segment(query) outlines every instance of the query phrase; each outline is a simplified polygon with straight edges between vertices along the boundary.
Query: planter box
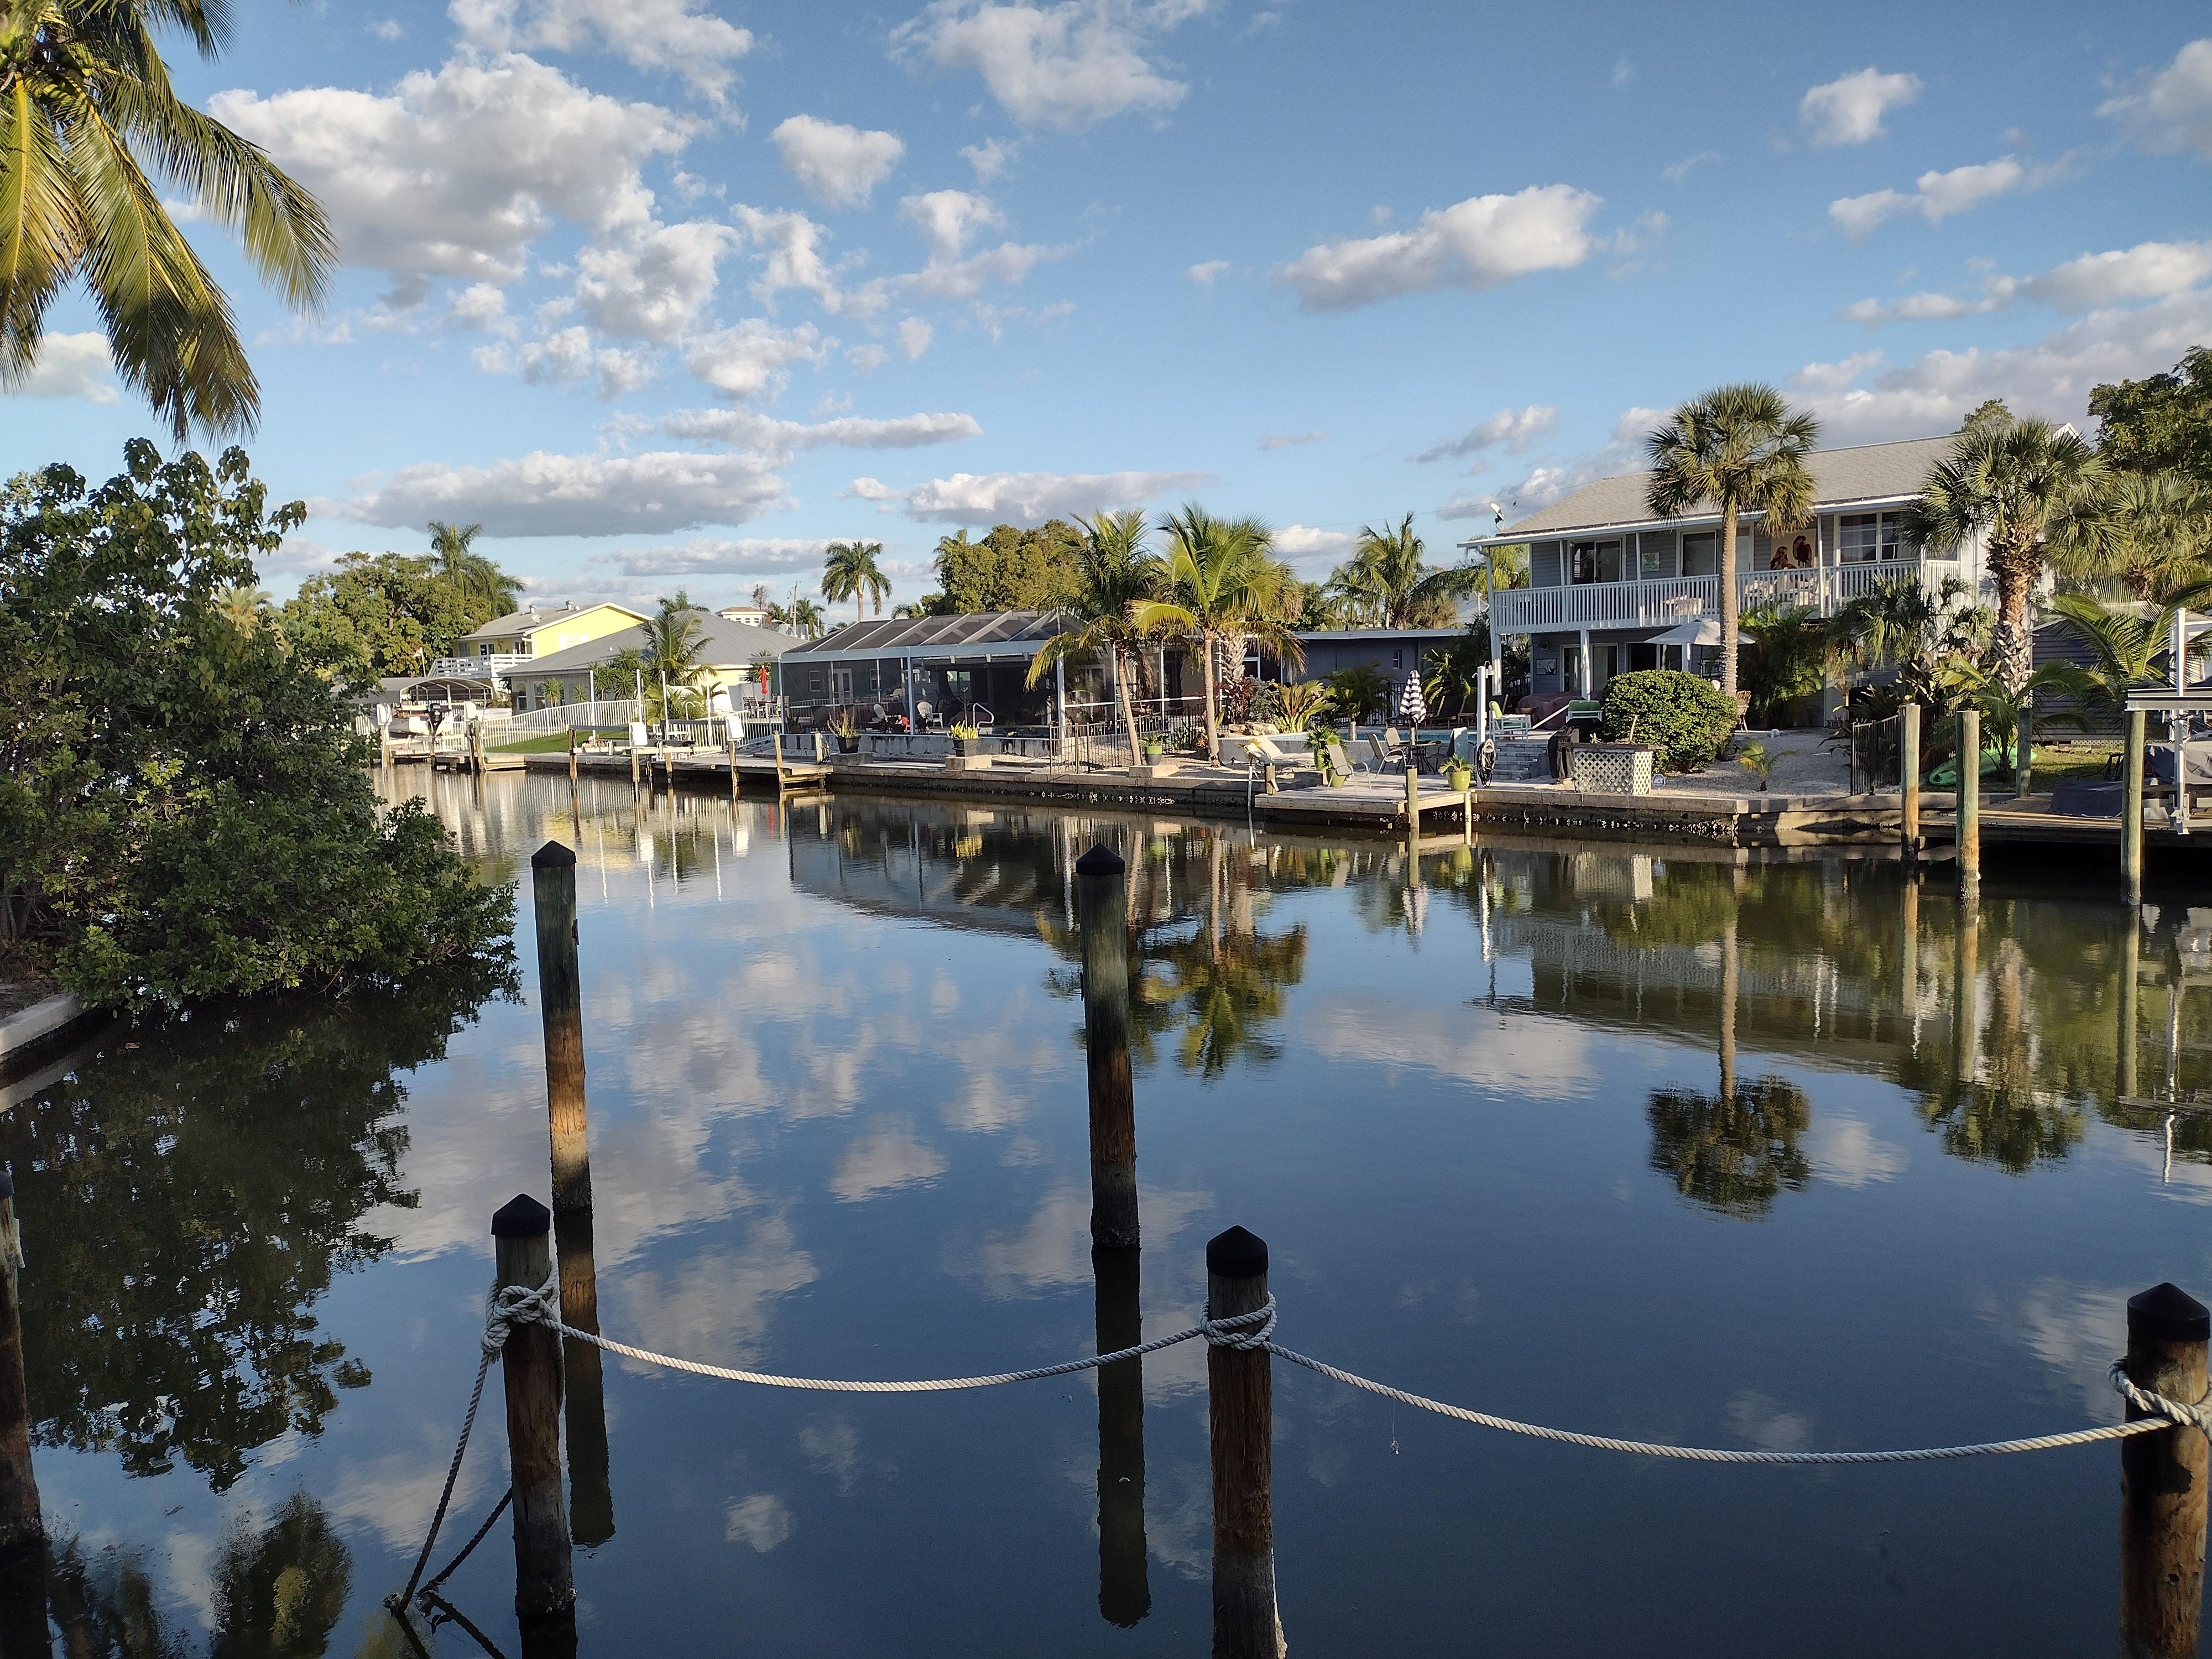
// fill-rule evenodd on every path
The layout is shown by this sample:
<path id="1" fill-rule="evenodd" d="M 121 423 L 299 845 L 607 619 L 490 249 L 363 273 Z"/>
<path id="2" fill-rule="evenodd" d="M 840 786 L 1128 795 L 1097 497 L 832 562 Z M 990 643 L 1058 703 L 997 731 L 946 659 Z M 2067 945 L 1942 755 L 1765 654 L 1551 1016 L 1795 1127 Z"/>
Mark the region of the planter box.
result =
<path id="1" fill-rule="evenodd" d="M 1130 775 L 1139 780 L 1159 780 L 1175 775 L 1181 769 L 1182 763 L 1179 761 L 1164 759 L 1155 762 L 1146 762 L 1128 769 Z"/>
<path id="2" fill-rule="evenodd" d="M 967 773 L 989 769 L 993 757 L 988 755 L 955 755 L 947 760 L 947 770 L 952 773 Z"/>
<path id="3" fill-rule="evenodd" d="M 1642 795 L 1652 793 L 1655 750 L 1650 746 L 1626 744 L 1578 744 L 1569 750 L 1571 781 L 1576 789 L 1587 793 L 1606 793 Z"/>

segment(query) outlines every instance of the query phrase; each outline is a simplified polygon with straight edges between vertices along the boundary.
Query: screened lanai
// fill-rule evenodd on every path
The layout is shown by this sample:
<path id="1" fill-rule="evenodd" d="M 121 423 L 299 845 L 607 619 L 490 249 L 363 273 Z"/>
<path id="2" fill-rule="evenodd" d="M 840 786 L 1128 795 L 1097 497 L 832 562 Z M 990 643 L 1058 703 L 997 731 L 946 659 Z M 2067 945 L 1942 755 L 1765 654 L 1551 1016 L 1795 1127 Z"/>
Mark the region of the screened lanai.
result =
<path id="1" fill-rule="evenodd" d="M 962 721 L 999 732 L 1057 733 L 1066 726 L 1068 703 L 1089 699 L 1099 671 L 1085 660 L 1058 665 L 1033 688 L 1024 684 L 1031 661 L 1047 641 L 1076 625 L 1066 612 L 1052 610 L 894 618 L 848 624 L 819 640 L 792 646 L 782 658 L 783 684 L 794 726 L 819 726 L 836 710 L 851 708 L 862 728 L 882 731 L 939 730 Z"/>

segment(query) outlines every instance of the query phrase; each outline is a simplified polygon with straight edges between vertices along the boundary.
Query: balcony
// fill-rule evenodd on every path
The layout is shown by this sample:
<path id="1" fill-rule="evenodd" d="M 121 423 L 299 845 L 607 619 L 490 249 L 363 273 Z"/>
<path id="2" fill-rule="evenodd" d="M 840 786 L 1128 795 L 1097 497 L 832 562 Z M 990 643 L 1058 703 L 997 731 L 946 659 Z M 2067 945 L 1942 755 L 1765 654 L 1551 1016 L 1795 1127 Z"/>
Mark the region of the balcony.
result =
<path id="1" fill-rule="evenodd" d="M 1717 578 L 1706 575 L 1508 590 L 1494 595 L 1494 611 L 1500 635 L 1520 635 L 1582 629 L 1662 629 L 1718 615 Z M 1850 601 L 1898 577 L 1917 577 L 1933 592 L 1946 579 L 1964 574 L 1956 562 L 1914 560 L 1856 563 L 1800 569 L 1744 572 L 1736 576 L 1740 606 L 1745 610 L 1764 603 L 1809 605 L 1822 616 L 1832 615 Z"/>
<path id="2" fill-rule="evenodd" d="M 530 655 L 519 653 L 498 653 L 494 655 L 449 657 L 434 659 L 428 677 L 489 679 L 530 665 L 533 659 Z"/>

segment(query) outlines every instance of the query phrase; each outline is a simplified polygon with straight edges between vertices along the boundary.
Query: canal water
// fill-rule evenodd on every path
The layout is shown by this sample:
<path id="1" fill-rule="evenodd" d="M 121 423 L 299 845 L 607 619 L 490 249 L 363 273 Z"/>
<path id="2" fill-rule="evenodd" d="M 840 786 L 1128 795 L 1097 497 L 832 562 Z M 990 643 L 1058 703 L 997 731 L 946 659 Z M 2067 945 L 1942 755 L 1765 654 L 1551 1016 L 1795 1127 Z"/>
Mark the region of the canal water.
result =
<path id="1" fill-rule="evenodd" d="M 2172 892 L 2132 943 L 2103 869 L 1987 885 L 1970 930 L 1942 878 L 1913 890 L 1879 860 L 1744 861 L 1716 849 L 1429 842 L 1273 837 L 1233 824 L 873 801 L 635 800 L 627 789 L 507 775 L 477 784 L 409 771 L 489 881 L 522 880 L 514 994 L 465 986 L 227 1016 L 117 1037 L 0 1118 L 27 1239 L 25 1340 L 59 1618 L 81 1654 L 399 1654 L 378 1603 L 404 1579 L 444 1477 L 476 1359 L 494 1207 L 549 1181 L 526 857 L 548 837 L 576 847 L 600 1317 L 610 1335 L 688 1357 L 799 1374 L 892 1377 L 1026 1368 L 1091 1352 L 1101 1329 L 1162 1334 L 1199 1316 L 1206 1237 L 1241 1223 L 1271 1244 L 1282 1342 L 1407 1389 L 1504 1414 L 1620 1437 L 1756 1449 L 1911 1447 L 2112 1422 L 2125 1297 L 2164 1279 L 2212 1296 L 2212 1116 L 2158 1104 L 2212 1084 L 2206 921 Z M 2118 1449 L 1850 1470 L 1708 1467 L 1622 1457 L 1480 1431 L 1277 1366 L 1274 1505 L 1281 1616 L 1294 1653 L 1810 1654 L 2102 1651 L 2117 1629 Z M 611 1361 L 605 1370 L 605 1481 L 587 1468 L 574 1495 L 583 1653 L 1200 1655 L 1211 1641 L 1205 1356 L 1193 1344 L 1145 1361 L 1140 1411 L 1084 1375 L 975 1393 L 878 1398 L 750 1389 Z M 1128 859 L 1138 969 L 1135 1081 L 1144 1249 L 1133 1279 L 1093 1277 L 1070 866 L 1098 841 Z M 447 1586 L 453 1602 L 513 1654 L 512 1560 L 504 1521 Z M 457 1545 L 504 1487 L 496 1385 L 455 1500 Z M 450 1623 L 434 1650 L 477 1650 Z"/>

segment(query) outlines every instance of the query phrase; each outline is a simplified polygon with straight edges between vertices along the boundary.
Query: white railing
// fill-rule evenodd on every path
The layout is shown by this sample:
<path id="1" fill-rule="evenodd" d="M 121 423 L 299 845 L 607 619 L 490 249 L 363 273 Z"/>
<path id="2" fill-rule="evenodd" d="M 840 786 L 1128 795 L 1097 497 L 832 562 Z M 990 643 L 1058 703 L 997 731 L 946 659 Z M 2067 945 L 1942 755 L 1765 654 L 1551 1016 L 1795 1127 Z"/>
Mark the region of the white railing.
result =
<path id="1" fill-rule="evenodd" d="M 430 667 L 430 677 L 482 678 L 504 674 L 531 665 L 533 659 L 530 655 L 520 653 L 497 653 L 490 655 L 446 657 L 434 659 Z"/>
<path id="2" fill-rule="evenodd" d="M 1719 614 L 1717 578 L 1707 575 L 1500 591 L 1494 598 L 1493 607 L 1500 634 L 1513 635 L 1586 628 L 1663 627 Z M 1960 564 L 1946 561 L 1887 561 L 1796 569 L 1740 573 L 1737 578 L 1740 607 L 1767 603 L 1808 605 L 1826 617 L 1888 580 L 1917 576 L 1932 592 L 1948 578 L 1962 575 Z"/>
<path id="3" fill-rule="evenodd" d="M 513 714 L 507 729 L 517 735 L 549 733 L 571 727 L 622 728 L 632 721 L 652 719 L 646 705 L 633 698 L 579 701 Z M 780 720 L 783 712 L 781 698 L 746 700 L 737 710 L 749 727 L 757 723 L 765 726 Z"/>

